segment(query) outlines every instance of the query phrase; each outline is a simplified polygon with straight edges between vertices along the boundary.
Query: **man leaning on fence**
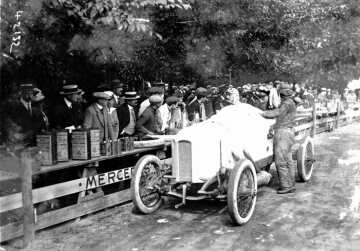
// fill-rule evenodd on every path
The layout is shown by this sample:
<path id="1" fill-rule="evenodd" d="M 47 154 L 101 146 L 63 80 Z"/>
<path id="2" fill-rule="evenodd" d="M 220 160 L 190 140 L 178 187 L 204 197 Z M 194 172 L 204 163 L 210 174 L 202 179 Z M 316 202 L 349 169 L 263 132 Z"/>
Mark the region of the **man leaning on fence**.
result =
<path id="1" fill-rule="evenodd" d="M 294 143 L 295 143 L 294 124 L 296 113 L 296 107 L 292 96 L 293 92 L 290 85 L 281 83 L 280 88 L 280 95 L 282 100 L 278 109 L 270 110 L 260 113 L 264 118 L 271 119 L 276 118 L 276 123 L 272 127 L 275 131 L 274 140 L 273 138 L 275 161 L 280 186 L 278 190 L 278 194 L 292 193 L 295 189 L 295 166 L 292 159 L 292 154 L 291 150 Z"/>

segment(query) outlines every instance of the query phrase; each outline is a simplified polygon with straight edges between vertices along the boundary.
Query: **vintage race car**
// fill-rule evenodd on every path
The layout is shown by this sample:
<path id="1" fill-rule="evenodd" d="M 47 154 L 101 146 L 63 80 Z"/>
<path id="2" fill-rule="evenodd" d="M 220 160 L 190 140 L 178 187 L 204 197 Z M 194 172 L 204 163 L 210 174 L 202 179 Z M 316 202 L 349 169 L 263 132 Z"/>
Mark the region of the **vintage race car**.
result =
<path id="1" fill-rule="evenodd" d="M 269 128 L 276 121 L 264 119 L 260 114 L 260 110 L 249 105 L 240 103 L 240 104 L 225 107 L 220 112 L 204 122 L 183 129 L 177 135 L 167 136 L 165 140 L 170 140 L 172 154 L 170 163 L 164 164 L 156 155 L 147 155 L 142 157 L 135 166 L 131 183 L 131 193 L 134 206 L 142 213 L 149 214 L 159 209 L 162 203 L 162 196 L 173 196 L 182 198 L 182 202 L 174 207 L 176 208 L 185 204 L 187 200 L 218 199 L 227 201 L 229 214 L 234 224 L 243 225 L 249 221 L 255 208 L 258 187 L 266 184 L 271 180 L 270 167 L 274 160 L 272 140 L 269 136 Z M 306 136 L 296 147 L 293 154 L 297 161 L 298 173 L 301 180 L 306 181 L 312 177 L 314 151 L 311 137 Z"/>

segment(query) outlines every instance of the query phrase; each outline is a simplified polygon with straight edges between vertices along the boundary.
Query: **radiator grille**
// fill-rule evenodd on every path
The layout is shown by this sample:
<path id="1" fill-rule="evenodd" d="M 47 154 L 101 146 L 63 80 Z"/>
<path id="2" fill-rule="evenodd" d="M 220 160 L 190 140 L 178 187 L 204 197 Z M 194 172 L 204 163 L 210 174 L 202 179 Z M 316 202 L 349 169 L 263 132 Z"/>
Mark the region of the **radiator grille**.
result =
<path id="1" fill-rule="evenodd" d="M 188 141 L 179 141 L 178 143 L 179 169 L 179 177 L 181 181 L 191 181 L 192 179 L 192 158 L 191 143 Z"/>

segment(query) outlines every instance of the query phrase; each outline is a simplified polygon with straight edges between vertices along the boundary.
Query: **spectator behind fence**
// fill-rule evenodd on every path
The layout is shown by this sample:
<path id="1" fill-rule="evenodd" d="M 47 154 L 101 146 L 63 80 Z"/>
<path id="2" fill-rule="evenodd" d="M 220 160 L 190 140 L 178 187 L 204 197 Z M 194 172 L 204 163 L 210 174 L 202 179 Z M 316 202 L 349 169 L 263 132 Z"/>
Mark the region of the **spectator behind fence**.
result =
<path id="1" fill-rule="evenodd" d="M 205 106 L 204 104 L 207 99 L 207 91 L 205 88 L 201 87 L 200 87 L 196 89 L 195 94 L 196 95 L 194 99 L 189 103 L 188 108 L 188 113 L 189 121 L 193 121 L 198 116 L 200 121 L 203 121 L 207 119 L 206 114 Z"/>
<path id="2" fill-rule="evenodd" d="M 135 129 L 137 118 L 138 118 L 137 113 L 137 106 L 139 97 L 136 92 L 126 92 L 124 97 L 125 103 L 119 107 L 118 106 L 117 111 L 119 122 L 119 138 L 122 137 L 126 137 L 131 136 L 135 133 Z"/>
<path id="3" fill-rule="evenodd" d="M 79 96 L 82 91 L 77 85 L 64 85 L 60 94 L 63 98 L 53 105 L 55 106 L 50 109 L 50 126 L 55 129 L 71 129 L 80 128 L 83 122 L 84 116 L 78 104 Z"/>
<path id="4" fill-rule="evenodd" d="M 164 96 L 164 88 L 157 86 L 153 86 L 155 87 L 151 87 L 148 92 L 149 92 L 150 96 L 153 95 L 160 95 L 162 98 L 163 100 Z M 150 104 L 149 98 L 145 100 L 140 104 L 140 106 L 138 116 L 140 116 Z"/>
<path id="5" fill-rule="evenodd" d="M 39 116 L 39 119 L 37 123 L 37 131 L 45 131 L 49 129 L 49 121 L 48 117 L 47 112 L 45 109 L 45 96 L 43 95 L 41 90 L 37 88 L 34 88 L 34 94 L 32 97 L 32 101 L 34 105 L 33 107 L 36 112 Z"/>
<path id="6" fill-rule="evenodd" d="M 100 141 L 106 141 L 110 139 L 113 141 L 115 140 L 111 117 L 108 111 L 107 104 L 111 97 L 103 92 L 94 92 L 93 95 L 96 100 L 95 103 L 88 107 L 85 113 L 85 118 L 83 123 L 83 127 L 87 129 L 99 129 L 100 133 Z"/>
<path id="7" fill-rule="evenodd" d="M 107 103 L 107 108 L 110 115 L 111 120 L 114 133 L 114 138 L 117 139 L 119 134 L 119 122 L 117 112 L 115 107 L 113 107 L 117 104 L 115 102 L 114 93 L 111 91 L 105 91 L 104 93 L 111 97 L 110 98 Z"/>
<path id="8" fill-rule="evenodd" d="M 123 99 L 122 95 L 124 84 L 118 79 L 113 79 L 110 84 L 114 94 L 114 102 L 113 107 L 116 108 L 117 108 L 125 103 L 124 99 Z"/>
<path id="9" fill-rule="evenodd" d="M 155 115 L 156 111 L 161 105 L 163 101 L 163 97 L 160 95 L 153 95 L 149 97 L 149 99 L 150 105 L 148 106 L 140 116 L 136 123 L 136 131 L 143 134 L 151 134 L 149 135 L 155 134 L 160 132 L 160 128 L 156 128 L 156 117 Z M 159 121 L 158 124 L 160 124 Z"/>
<path id="10" fill-rule="evenodd" d="M 29 82 L 20 85 L 21 94 L 20 98 L 6 108 L 6 112 L 5 129 L 7 138 L 9 143 L 13 145 L 19 145 L 24 146 L 28 145 L 31 146 L 35 145 L 35 135 L 39 122 L 39 117 L 33 107 L 32 100 L 34 93 L 34 84 Z"/>
<path id="11" fill-rule="evenodd" d="M 158 125 L 162 134 L 166 132 L 165 131 L 169 130 L 170 126 L 170 122 L 172 117 L 173 112 L 178 106 L 178 102 L 181 100 L 177 97 L 173 96 L 167 98 L 165 104 L 161 105 L 156 112 L 158 112 L 161 119 L 162 124 L 160 125 Z"/>

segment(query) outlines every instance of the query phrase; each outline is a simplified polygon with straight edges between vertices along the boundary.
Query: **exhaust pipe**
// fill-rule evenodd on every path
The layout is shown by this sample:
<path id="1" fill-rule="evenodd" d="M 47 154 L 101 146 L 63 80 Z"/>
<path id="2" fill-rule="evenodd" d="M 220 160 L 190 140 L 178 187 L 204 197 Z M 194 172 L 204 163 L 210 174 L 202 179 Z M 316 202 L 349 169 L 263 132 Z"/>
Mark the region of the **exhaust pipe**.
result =
<path id="1" fill-rule="evenodd" d="M 265 185 L 269 183 L 272 177 L 272 175 L 268 172 L 264 171 L 260 171 L 256 176 L 257 180 L 257 187 L 259 187 Z"/>

